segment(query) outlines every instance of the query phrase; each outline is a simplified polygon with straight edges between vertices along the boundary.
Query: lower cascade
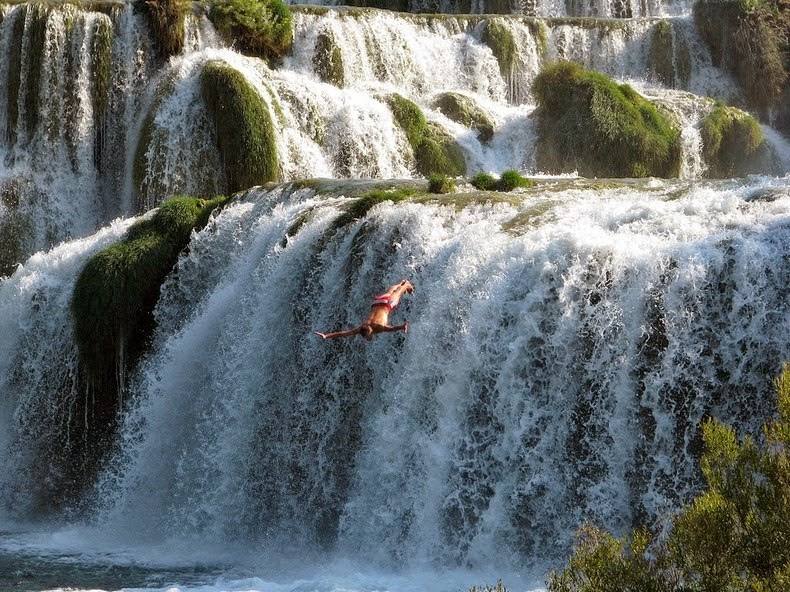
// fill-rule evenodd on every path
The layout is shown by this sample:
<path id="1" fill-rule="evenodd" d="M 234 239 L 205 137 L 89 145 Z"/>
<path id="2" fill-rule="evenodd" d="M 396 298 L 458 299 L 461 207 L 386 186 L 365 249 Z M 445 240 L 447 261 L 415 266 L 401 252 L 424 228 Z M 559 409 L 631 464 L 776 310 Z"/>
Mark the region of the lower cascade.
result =
<path id="1" fill-rule="evenodd" d="M 758 177 L 744 182 L 645 181 L 624 183 L 545 178 L 506 201 L 472 193 L 381 202 L 357 220 L 341 225 L 343 211 L 376 182 L 326 181 L 257 188 L 236 196 L 195 235 L 162 287 L 151 346 L 127 380 L 117 440 L 97 467 L 84 467 L 83 515 L 101 535 L 129 542 L 179 540 L 198 547 L 259 545 L 267 553 L 333 554 L 376 565 L 534 566 L 563 557 L 579 524 L 592 519 L 614 530 L 656 522 L 698 487 L 699 423 L 711 415 L 751 432 L 773 409 L 770 381 L 790 352 L 787 328 L 790 231 L 790 187 L 786 180 Z M 122 236 L 128 221 L 32 258 L 0 286 L 3 311 L 2 408 L 0 500 L 6 520 L 25 521 L 42 517 L 68 458 L 34 456 L 69 413 L 89 416 L 93 403 L 69 386 L 78 372 L 67 302 L 77 273 L 91 253 Z M 353 327 L 362 320 L 373 297 L 401 278 L 411 279 L 416 293 L 405 296 L 391 318 L 410 321 L 408 333 L 382 334 L 370 343 L 358 338 L 325 342 L 311 332 Z"/>

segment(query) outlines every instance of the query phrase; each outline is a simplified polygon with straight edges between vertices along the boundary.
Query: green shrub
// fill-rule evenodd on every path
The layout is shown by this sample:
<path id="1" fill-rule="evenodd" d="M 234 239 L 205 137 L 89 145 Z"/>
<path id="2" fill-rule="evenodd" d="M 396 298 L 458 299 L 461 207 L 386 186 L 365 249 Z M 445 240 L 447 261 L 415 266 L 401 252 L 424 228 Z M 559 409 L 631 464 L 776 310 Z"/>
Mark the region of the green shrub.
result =
<path id="1" fill-rule="evenodd" d="M 201 90 L 210 118 L 214 120 L 217 145 L 223 162 L 228 192 L 231 193 L 267 182 L 277 180 L 279 169 L 274 128 L 267 104 L 254 88 L 249 84 L 241 73 L 221 61 L 210 61 L 205 66 L 201 76 Z"/>
<path id="2" fill-rule="evenodd" d="M 388 105 L 398 126 L 405 132 L 407 139 L 413 150 L 417 172 L 426 177 L 432 174 L 438 174 L 455 177 L 466 175 L 466 161 L 462 150 L 455 140 L 438 125 L 427 122 L 419 106 L 398 94 L 393 93 L 385 98 Z"/>
<path id="3" fill-rule="evenodd" d="M 503 172 L 496 186 L 497 190 L 507 192 L 519 187 L 530 187 L 533 185 L 532 181 L 522 176 L 515 170 L 508 170 Z"/>
<path id="4" fill-rule="evenodd" d="M 177 260 L 179 252 L 188 244 L 193 229 L 204 227 L 212 211 L 226 202 L 228 198 L 218 197 L 210 201 L 186 197 L 178 197 L 164 202 L 150 219 L 139 221 L 132 226 L 123 240 L 96 253 L 87 261 L 76 281 L 71 302 L 75 341 L 78 349 L 80 365 L 88 386 L 97 397 L 117 397 L 123 366 L 141 351 L 145 340 L 153 326 L 152 311 L 158 299 L 161 285 Z"/>
<path id="5" fill-rule="evenodd" d="M 437 174 L 432 174 L 429 178 L 429 192 L 436 194 L 444 194 L 452 192 L 455 188 L 454 182 L 445 175 Z"/>
<path id="6" fill-rule="evenodd" d="M 639 532 L 620 540 L 599 529 L 588 526 L 581 529 L 573 554 L 565 568 L 549 574 L 547 585 L 550 592 L 652 591 L 683 592 L 753 591 L 770 592 L 788 590 L 790 583 L 790 363 L 785 363 L 781 375 L 774 381 L 778 398 L 778 418 L 764 424 L 764 442 L 760 447 L 748 436 L 740 442 L 734 430 L 712 419 L 703 424 L 704 453 L 701 464 L 708 488 L 674 518 L 667 539 L 651 544 L 647 533 Z"/>
<path id="7" fill-rule="evenodd" d="M 703 121 L 700 130 L 703 143 L 703 152 L 708 168 L 708 176 L 716 178 L 727 178 L 755 172 L 754 168 L 758 166 L 758 160 L 765 148 L 763 134 L 759 124 L 754 118 L 741 110 L 718 103 L 713 110 Z"/>
<path id="8" fill-rule="evenodd" d="M 184 0 L 145 0 L 138 3 L 146 17 L 149 26 L 161 56 L 166 57 L 176 55 L 182 51 L 184 43 L 184 28 L 186 15 L 189 10 L 189 3 Z"/>
<path id="9" fill-rule="evenodd" d="M 538 135 L 538 166 L 543 170 L 556 173 L 578 171 L 581 175 L 593 177 L 676 177 L 679 173 L 681 158 L 679 134 L 651 103 L 640 96 L 629 85 L 619 85 L 605 75 L 585 70 L 582 66 L 569 62 L 559 62 L 544 68 L 534 80 L 533 89 L 538 105 L 535 113 Z"/>
<path id="10" fill-rule="evenodd" d="M 477 174 L 472 178 L 471 183 L 474 187 L 480 190 L 494 190 L 496 186 L 496 179 L 490 174 L 481 172 Z"/>
<path id="11" fill-rule="evenodd" d="M 280 0 L 212 0 L 209 16 L 219 32 L 230 43 L 243 52 L 272 61 L 284 56 L 290 48 L 293 41 L 293 29 L 290 9 Z"/>

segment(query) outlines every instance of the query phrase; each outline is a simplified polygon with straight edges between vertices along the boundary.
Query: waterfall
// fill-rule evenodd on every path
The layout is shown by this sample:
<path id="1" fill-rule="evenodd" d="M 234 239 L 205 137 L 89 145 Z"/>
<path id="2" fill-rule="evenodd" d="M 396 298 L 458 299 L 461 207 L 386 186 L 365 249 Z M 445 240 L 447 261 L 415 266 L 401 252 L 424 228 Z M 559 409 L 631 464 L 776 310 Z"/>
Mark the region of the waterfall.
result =
<path id="1" fill-rule="evenodd" d="M 370 184 L 283 185 L 238 196 L 203 232 L 196 234 L 163 287 L 151 349 L 132 378 L 133 403 L 124 416 L 120 441 L 92 498 L 99 501 L 98 524 L 128 540 L 178 539 L 198 546 L 219 540 L 309 554 L 328 550 L 385 566 L 421 563 L 479 565 L 556 559 L 566 551 L 574 529 L 589 518 L 615 530 L 656 521 L 698 487 L 699 422 L 711 414 L 751 432 L 773 408 L 769 381 L 788 354 L 789 198 L 786 181 L 754 178 L 750 183 L 651 181 L 603 189 L 572 180 L 551 180 L 511 202 L 456 205 L 437 199 L 378 205 L 363 219 L 337 230 L 333 225 L 342 208 Z M 27 430 L 55 413 L 47 407 L 67 403 L 46 400 L 47 380 L 33 361 L 48 357 L 61 360 L 58 381 L 73 373 L 73 350 L 62 311 L 80 261 L 125 228 L 118 225 L 94 237 L 36 257 L 2 285 L 4 306 L 15 313 L 4 318 L 3 390 L 17 395 L 3 403 L 3 457 L 47 437 Z M 322 341 L 311 333 L 358 324 L 374 294 L 405 276 L 417 287 L 393 315 L 410 321 L 409 332 L 364 340 Z M 5 507 L 18 513 L 35 502 L 28 480 L 35 459 L 17 457 L 0 490 Z M 46 339 L 31 339 L 31 323 L 45 328 Z"/>

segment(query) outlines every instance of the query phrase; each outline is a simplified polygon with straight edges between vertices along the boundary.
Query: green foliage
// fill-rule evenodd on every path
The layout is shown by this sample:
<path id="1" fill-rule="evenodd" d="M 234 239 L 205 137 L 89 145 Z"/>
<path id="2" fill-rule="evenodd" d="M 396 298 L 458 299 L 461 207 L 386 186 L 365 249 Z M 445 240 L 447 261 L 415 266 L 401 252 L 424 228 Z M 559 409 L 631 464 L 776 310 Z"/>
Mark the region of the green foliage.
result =
<path id="1" fill-rule="evenodd" d="M 333 223 L 332 227 L 333 231 L 364 217 L 370 209 L 376 205 L 385 201 L 391 201 L 396 203 L 405 199 L 414 194 L 414 189 L 405 189 L 385 190 L 374 190 L 369 192 L 352 202 L 346 209 Z"/>
<path id="2" fill-rule="evenodd" d="M 480 190 L 495 190 L 497 181 L 493 176 L 487 173 L 481 173 L 483 172 L 477 174 L 472 178 L 471 183 L 474 187 Z"/>
<path id="3" fill-rule="evenodd" d="M 438 174 L 455 177 L 466 175 L 466 161 L 462 150 L 455 140 L 437 124 L 427 122 L 421 110 L 416 104 L 400 95 L 392 93 L 385 99 L 391 110 L 396 123 L 403 129 L 414 152 L 416 168 L 419 173 L 426 177 L 432 174 Z"/>
<path id="4" fill-rule="evenodd" d="M 343 87 L 345 78 L 341 48 L 337 44 L 332 36 L 331 32 L 321 32 L 317 38 L 315 52 L 313 59 L 313 64 L 316 72 L 321 80 L 332 84 L 339 87 Z"/>
<path id="5" fill-rule="evenodd" d="M 437 174 L 432 174 L 429 178 L 429 192 L 436 194 L 445 194 L 454 191 L 455 187 L 455 183 L 445 175 Z"/>
<path id="6" fill-rule="evenodd" d="M 703 121 L 700 130 L 703 143 L 703 153 L 709 168 L 708 176 L 722 178 L 744 175 L 753 172 L 761 153 L 765 149 L 763 134 L 759 124 L 753 117 L 738 109 L 719 103 Z"/>
<path id="7" fill-rule="evenodd" d="M 177 55 L 182 51 L 184 44 L 184 28 L 186 16 L 189 10 L 189 3 L 184 0 L 145 0 L 138 3 L 145 16 L 161 56 L 166 57 Z"/>
<path id="8" fill-rule="evenodd" d="M 781 106 L 783 92 L 790 77 L 790 48 L 788 44 L 788 32 L 790 28 L 790 12 L 781 0 L 701 0 L 694 5 L 694 18 L 701 35 L 710 48 L 714 65 L 724 67 L 732 73 L 744 89 L 749 107 L 755 109 L 763 116 L 767 117 L 772 109 Z"/>
<path id="9" fill-rule="evenodd" d="M 104 115 L 108 104 L 111 85 L 111 71 L 112 49 L 114 34 L 112 23 L 108 18 L 99 18 L 95 22 L 91 51 L 92 64 L 91 73 L 91 79 L 92 101 L 95 119 L 100 122 L 104 120 Z"/>
<path id="10" fill-rule="evenodd" d="M 691 59 L 688 46 L 681 35 L 675 36 L 672 30 L 672 22 L 668 20 L 659 20 L 652 29 L 650 49 L 650 58 L 648 67 L 651 77 L 665 85 L 674 88 L 685 88 L 688 84 L 691 73 Z"/>
<path id="11" fill-rule="evenodd" d="M 477 138 L 482 143 L 488 144 L 494 136 L 494 125 L 490 117 L 470 98 L 458 93 L 446 92 L 440 94 L 435 101 L 435 107 L 447 117 L 452 120 L 478 132 Z"/>
<path id="12" fill-rule="evenodd" d="M 508 192 L 519 187 L 531 187 L 534 183 L 532 181 L 522 176 L 516 170 L 506 170 L 501 175 L 496 187 L 500 191 Z"/>
<path id="13" fill-rule="evenodd" d="M 179 252 L 188 244 L 192 230 L 204 227 L 212 211 L 226 202 L 228 198 L 218 197 L 210 201 L 186 197 L 178 197 L 164 202 L 152 217 L 138 222 L 131 227 L 123 240 L 96 253 L 87 261 L 76 281 L 71 302 L 75 341 L 78 349 L 80 364 L 90 387 L 96 395 L 113 397 L 119 388 L 119 373 L 125 363 L 142 349 L 146 337 L 153 326 L 152 311 L 158 299 L 161 285 L 177 260 Z"/>
<path id="14" fill-rule="evenodd" d="M 568 172 L 577 171 L 584 176 L 597 177 L 676 177 L 679 173 L 681 158 L 679 134 L 649 101 L 640 96 L 629 85 L 619 85 L 605 75 L 585 70 L 582 66 L 571 62 L 558 62 L 544 68 L 534 80 L 533 89 L 539 106 L 534 115 L 537 119 L 539 168 L 551 172 Z"/>
<path id="15" fill-rule="evenodd" d="M 205 66 L 201 76 L 201 90 L 210 118 L 214 120 L 216 139 L 227 181 L 227 191 L 231 193 L 267 182 L 277 180 L 279 169 L 274 128 L 267 104 L 254 88 L 249 84 L 241 73 L 221 61 L 210 61 Z"/>
<path id="16" fill-rule="evenodd" d="M 760 447 L 749 437 L 739 440 L 734 430 L 712 419 L 703 424 L 704 453 L 701 464 L 708 488 L 675 517 L 666 541 L 650 545 L 646 533 L 635 533 L 630 543 L 590 526 L 582 528 L 572 556 L 566 568 L 550 573 L 547 584 L 550 592 L 666 591 L 671 592 L 723 592 L 736 591 L 775 592 L 787 590 L 790 583 L 790 363 L 785 363 L 781 374 L 774 382 L 778 398 L 778 418 L 764 424 L 764 443 Z"/>
<path id="17" fill-rule="evenodd" d="M 486 585 L 482 587 L 472 586 L 469 592 L 508 592 L 507 588 L 503 584 L 501 578 L 495 586 Z"/>
<path id="18" fill-rule="evenodd" d="M 291 47 L 293 40 L 292 16 L 289 8 L 280 0 L 212 0 L 209 17 L 226 40 L 240 50 L 251 55 L 263 58 L 271 62 L 284 56 Z"/>

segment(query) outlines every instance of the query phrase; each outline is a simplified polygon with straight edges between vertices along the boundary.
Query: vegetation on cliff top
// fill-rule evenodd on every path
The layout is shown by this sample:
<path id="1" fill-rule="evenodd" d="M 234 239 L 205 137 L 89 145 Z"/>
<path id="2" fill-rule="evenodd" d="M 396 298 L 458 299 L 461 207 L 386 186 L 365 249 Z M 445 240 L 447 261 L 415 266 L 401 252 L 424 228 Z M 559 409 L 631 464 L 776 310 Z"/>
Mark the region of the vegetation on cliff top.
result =
<path id="1" fill-rule="evenodd" d="M 723 592 L 732 591 L 777 592 L 790 589 L 790 363 L 785 363 L 782 373 L 774 382 L 778 398 L 778 418 L 763 425 L 763 442 L 760 446 L 749 436 L 739 441 L 735 431 L 712 418 L 702 425 L 705 450 L 700 464 L 708 487 L 673 519 L 667 538 L 653 541 L 648 532 L 641 530 L 619 539 L 596 527 L 588 525 L 580 530 L 573 555 L 564 569 L 550 573 L 547 584 L 550 592 L 642 591 L 647 592 Z"/>
<path id="2" fill-rule="evenodd" d="M 558 62 L 544 68 L 534 80 L 533 89 L 538 105 L 535 113 L 538 135 L 538 167 L 543 171 L 557 173 L 577 171 L 581 175 L 593 177 L 677 177 L 681 161 L 679 133 L 651 103 L 639 95 L 629 85 L 619 85 L 605 75 L 587 70 L 573 62 Z"/>
<path id="3" fill-rule="evenodd" d="M 201 76 L 201 92 L 210 117 L 215 123 L 215 137 L 223 164 L 226 181 L 226 192 L 231 193 L 267 182 L 278 180 L 279 170 L 275 132 L 267 104 L 257 91 L 248 83 L 243 74 L 221 61 L 210 61 L 205 66 Z"/>
<path id="4" fill-rule="evenodd" d="M 212 0 L 209 16 L 219 32 L 240 51 L 255 56 L 263 58 L 271 62 L 284 56 L 293 42 L 293 32 L 292 17 L 289 7 L 280 0 Z"/>
<path id="5" fill-rule="evenodd" d="M 163 58 L 179 54 L 184 47 L 184 28 L 186 16 L 190 9 L 190 3 L 185 0 L 144 0 L 136 4 L 144 13 L 160 54 Z"/>

